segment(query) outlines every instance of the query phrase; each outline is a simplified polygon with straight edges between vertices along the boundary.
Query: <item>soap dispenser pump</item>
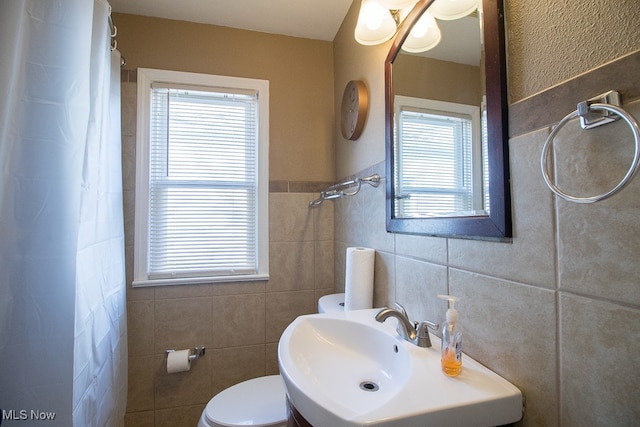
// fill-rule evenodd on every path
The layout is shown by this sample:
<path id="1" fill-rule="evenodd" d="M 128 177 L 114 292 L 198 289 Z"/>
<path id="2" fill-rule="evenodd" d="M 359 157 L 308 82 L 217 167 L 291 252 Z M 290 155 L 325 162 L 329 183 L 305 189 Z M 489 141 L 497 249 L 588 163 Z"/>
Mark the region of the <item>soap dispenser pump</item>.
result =
<path id="1" fill-rule="evenodd" d="M 441 363 L 443 372 L 447 375 L 452 377 L 457 376 L 461 373 L 462 367 L 462 334 L 457 325 L 458 319 L 458 312 L 455 308 L 455 304 L 459 299 L 456 297 L 448 295 L 438 295 L 438 298 L 449 301 L 449 307 L 446 313 L 446 321 L 443 327 L 441 345 Z"/>

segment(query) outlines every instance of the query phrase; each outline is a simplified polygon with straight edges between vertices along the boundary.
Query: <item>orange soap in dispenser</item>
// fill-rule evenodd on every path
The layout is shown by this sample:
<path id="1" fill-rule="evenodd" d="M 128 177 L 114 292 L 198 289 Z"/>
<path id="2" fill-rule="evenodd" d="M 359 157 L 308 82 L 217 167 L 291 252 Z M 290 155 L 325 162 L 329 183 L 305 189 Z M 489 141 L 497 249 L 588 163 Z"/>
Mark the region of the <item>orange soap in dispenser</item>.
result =
<path id="1" fill-rule="evenodd" d="M 446 313 L 446 321 L 443 327 L 441 345 L 441 363 L 443 372 L 447 375 L 454 377 L 460 375 L 462 368 L 462 334 L 457 325 L 458 317 L 458 312 L 455 308 L 455 303 L 459 300 L 457 297 L 446 295 L 438 295 L 438 298 L 449 301 L 449 307 Z"/>

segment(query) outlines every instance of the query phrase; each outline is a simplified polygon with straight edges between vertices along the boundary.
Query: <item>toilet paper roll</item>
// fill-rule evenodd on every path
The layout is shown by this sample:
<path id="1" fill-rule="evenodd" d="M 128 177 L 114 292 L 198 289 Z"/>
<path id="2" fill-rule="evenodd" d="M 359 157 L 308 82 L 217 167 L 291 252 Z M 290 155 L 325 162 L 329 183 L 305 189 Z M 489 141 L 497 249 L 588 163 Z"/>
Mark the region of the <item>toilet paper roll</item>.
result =
<path id="1" fill-rule="evenodd" d="M 185 372 L 190 370 L 191 361 L 189 358 L 190 350 L 186 349 L 187 350 L 179 350 L 173 351 L 168 353 L 167 360 L 167 373 Z"/>
<path id="2" fill-rule="evenodd" d="M 354 247 L 348 247 L 346 253 L 345 284 L 345 311 L 372 308 L 373 304 L 373 291 L 374 269 L 375 250 L 370 248 Z"/>

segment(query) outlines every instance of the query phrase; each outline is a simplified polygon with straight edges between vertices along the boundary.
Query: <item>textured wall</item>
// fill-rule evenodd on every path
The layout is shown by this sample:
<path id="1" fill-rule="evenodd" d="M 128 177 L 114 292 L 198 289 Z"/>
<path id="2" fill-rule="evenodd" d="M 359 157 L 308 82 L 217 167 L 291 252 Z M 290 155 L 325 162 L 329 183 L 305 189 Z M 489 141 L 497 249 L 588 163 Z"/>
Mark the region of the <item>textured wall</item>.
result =
<path id="1" fill-rule="evenodd" d="M 508 45 L 508 73 L 510 101 L 515 102 L 640 48 L 640 0 L 603 0 L 596 2 L 589 0 L 555 1 L 505 0 Z"/>

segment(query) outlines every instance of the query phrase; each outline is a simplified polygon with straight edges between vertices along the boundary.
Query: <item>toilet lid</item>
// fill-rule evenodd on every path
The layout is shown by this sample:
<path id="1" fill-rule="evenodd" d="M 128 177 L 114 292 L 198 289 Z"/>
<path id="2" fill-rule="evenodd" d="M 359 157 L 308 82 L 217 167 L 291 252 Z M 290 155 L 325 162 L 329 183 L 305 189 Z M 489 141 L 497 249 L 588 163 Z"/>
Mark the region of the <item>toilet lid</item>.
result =
<path id="1" fill-rule="evenodd" d="M 287 422 L 285 388 L 280 375 L 273 375 L 253 379 L 242 382 L 220 392 L 210 400 L 205 409 L 205 416 L 209 422 L 224 426 L 260 426 L 264 427 Z"/>

